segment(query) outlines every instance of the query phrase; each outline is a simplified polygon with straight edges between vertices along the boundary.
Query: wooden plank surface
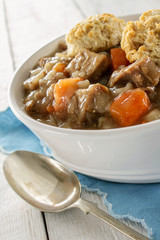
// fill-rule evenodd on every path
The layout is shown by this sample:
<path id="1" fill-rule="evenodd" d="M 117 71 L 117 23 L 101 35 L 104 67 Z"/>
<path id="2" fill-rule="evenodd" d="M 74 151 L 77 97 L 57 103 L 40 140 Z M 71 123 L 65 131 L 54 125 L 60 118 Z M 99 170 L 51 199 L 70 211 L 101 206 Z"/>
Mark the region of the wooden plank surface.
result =
<path id="1" fill-rule="evenodd" d="M 26 203 L 16 195 L 13 191 L 9 186 L 4 176 L 3 171 L 3 162 L 6 156 L 6 155 L 0 152 L 0 220 L 0 240 L 27 240 L 31 239 L 38 240 L 47 240 L 45 227 L 44 226 L 44 221 L 41 212 L 35 209 Z M 7 96 L 7 89 L 13 73 L 12 55 L 9 41 L 9 37 L 7 31 L 7 23 L 8 19 L 5 18 L 5 13 L 3 4 L 1 0 L 0 1 L 0 31 L 1 35 L 0 44 L 0 50 L 1 54 L 0 61 L 0 81 L 1 85 L 0 94 L 0 111 L 4 110 L 8 107 Z M 0 126 L 0 130 L 4 126 Z"/>
<path id="2" fill-rule="evenodd" d="M 4 23 L 2 2 L 0 6 L 0 26 L 1 34 L 0 49 L 3 56 L 0 60 L 0 68 L 1 84 L 3 79 L 5 79 L 2 85 L 4 89 L 3 93 L 0 98 L 0 103 L 3 102 L 0 109 L 7 107 L 7 102 L 6 97 L 7 87 L 14 69 L 29 55 L 37 49 L 59 35 L 66 33 L 69 29 L 86 16 L 104 12 L 109 12 L 119 16 L 126 14 L 142 12 L 147 9 L 160 7 L 160 0 L 140 0 L 142 1 L 135 0 L 133 5 L 130 1 L 110 0 L 106 1 L 88 0 L 47 0 L 43 1 L 35 0 L 5 0 L 6 28 Z M 2 166 L 5 155 L 0 152 L 0 213 L 1 219 L 0 226 L 1 240 L 29 240 L 31 239 L 36 240 L 47 239 L 42 214 L 37 210 L 31 207 L 17 196 L 9 187 L 3 175 Z M 62 213 L 53 214 L 45 213 L 45 218 L 49 240 L 69 240 L 94 239 L 99 240 L 106 239 L 111 240 L 118 239 L 125 240 L 130 239 L 116 231 L 91 215 L 85 216 L 80 210 L 72 209 Z M 83 191 L 83 197 L 91 201 L 97 202 L 101 208 L 106 209 L 101 200 L 97 195 Z M 135 224 L 128 220 L 125 222 L 146 235 L 146 230 L 143 229 L 140 224 Z"/>
<path id="3" fill-rule="evenodd" d="M 5 21 L 5 17 L 4 10 L 2 2 L 2 0 L 0 0 L 0 31 L 1 35 L 0 40 L 0 51 L 1 55 L 0 60 L 0 84 L 1 88 L 0 93 L 0 111 L 2 111 L 6 109 L 8 105 L 7 96 L 7 91 L 8 85 L 10 81 L 11 77 L 13 73 L 13 69 L 12 62 L 11 53 L 10 53 L 8 37 L 7 32 Z"/>
<path id="4" fill-rule="evenodd" d="M 116 16 L 121 16 L 133 14 L 141 13 L 147 10 L 151 9 L 155 9 L 160 8 L 160 1 L 158 0 L 136 0 L 132 1 L 128 0 L 107 0 L 103 1 L 97 0 L 72 0 L 83 15 L 85 17 L 97 14 L 105 13 L 104 12 L 113 14 Z"/>
<path id="5" fill-rule="evenodd" d="M 21 0 L 6 0 L 5 2 L 7 11 L 8 27 L 10 35 L 14 61 L 16 68 L 23 60 L 42 46 L 56 37 L 65 33 L 76 23 L 80 21 L 83 18 L 73 3 L 69 0 L 45 0 L 47 1 L 29 0 L 25 1 L 25 0 L 19 1 Z"/>

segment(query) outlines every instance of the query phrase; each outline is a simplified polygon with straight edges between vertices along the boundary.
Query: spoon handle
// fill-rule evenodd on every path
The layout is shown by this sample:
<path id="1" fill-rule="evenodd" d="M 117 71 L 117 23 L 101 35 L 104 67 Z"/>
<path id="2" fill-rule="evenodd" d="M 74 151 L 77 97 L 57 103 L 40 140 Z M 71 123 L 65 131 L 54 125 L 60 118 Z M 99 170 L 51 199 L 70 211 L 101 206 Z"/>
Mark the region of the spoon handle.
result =
<path id="1" fill-rule="evenodd" d="M 85 200 L 81 198 L 76 202 L 76 207 L 80 208 L 85 214 L 91 213 L 92 214 L 108 224 L 122 233 L 129 237 L 133 240 L 149 240 L 149 238 L 148 238 L 134 230 L 118 220 L 113 217 L 99 208 L 96 203 L 90 202 Z"/>

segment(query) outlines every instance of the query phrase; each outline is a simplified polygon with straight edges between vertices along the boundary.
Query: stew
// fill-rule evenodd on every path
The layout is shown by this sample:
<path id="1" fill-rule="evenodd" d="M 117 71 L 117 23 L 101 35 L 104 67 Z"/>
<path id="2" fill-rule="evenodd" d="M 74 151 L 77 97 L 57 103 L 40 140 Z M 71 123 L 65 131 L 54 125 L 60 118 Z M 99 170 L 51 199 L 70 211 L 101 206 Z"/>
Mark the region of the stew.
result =
<path id="1" fill-rule="evenodd" d="M 151 57 L 145 54 L 139 59 L 132 63 L 127 60 L 125 51 L 118 45 L 102 52 L 94 52 L 87 49 L 82 49 L 74 56 L 67 55 L 67 48 L 65 43 L 61 43 L 57 51 L 53 56 L 44 57 L 40 59 L 37 66 L 31 71 L 28 79 L 24 81 L 25 96 L 23 100 L 25 110 L 30 116 L 38 121 L 58 127 L 78 129 L 106 129 L 133 126 L 131 125 L 141 124 L 155 120 L 160 119 L 160 68 Z"/>

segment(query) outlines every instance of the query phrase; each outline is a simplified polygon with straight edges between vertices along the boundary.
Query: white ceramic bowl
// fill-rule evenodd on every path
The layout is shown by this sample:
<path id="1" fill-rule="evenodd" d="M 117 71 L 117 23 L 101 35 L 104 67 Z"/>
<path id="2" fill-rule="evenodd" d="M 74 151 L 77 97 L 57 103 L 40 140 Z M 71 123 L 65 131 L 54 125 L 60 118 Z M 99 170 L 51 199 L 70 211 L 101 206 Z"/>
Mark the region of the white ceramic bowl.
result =
<path id="1" fill-rule="evenodd" d="M 145 183 L 156 182 L 160 181 L 160 120 L 140 125 L 124 128 L 104 130 L 79 130 L 65 129 L 47 125 L 39 122 L 31 118 L 22 108 L 23 88 L 22 84 L 25 79 L 27 79 L 29 72 L 35 65 L 41 57 L 51 54 L 56 49 L 58 42 L 64 38 L 64 35 L 54 40 L 36 52 L 23 63 L 16 72 L 11 83 L 9 91 L 9 97 L 10 107 L 19 120 L 20 120 L 38 136 L 47 143 L 53 152 L 54 157 L 59 161 L 68 167 L 76 171 L 98 178 L 106 180 L 122 182 Z M 133 15 L 129 17 L 125 17 L 125 19 L 137 19 L 137 15 Z"/>

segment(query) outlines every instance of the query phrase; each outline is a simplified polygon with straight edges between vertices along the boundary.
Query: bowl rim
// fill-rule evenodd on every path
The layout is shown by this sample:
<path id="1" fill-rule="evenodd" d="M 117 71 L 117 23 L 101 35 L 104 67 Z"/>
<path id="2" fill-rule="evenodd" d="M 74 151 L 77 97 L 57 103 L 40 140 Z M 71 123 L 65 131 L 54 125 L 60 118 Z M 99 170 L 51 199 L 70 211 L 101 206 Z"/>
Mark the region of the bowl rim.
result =
<path id="1" fill-rule="evenodd" d="M 42 129 L 46 129 L 44 130 L 51 132 L 49 131 L 57 132 L 65 134 L 76 134 L 95 135 L 93 134 L 100 135 L 104 135 L 104 134 L 108 135 L 119 134 L 123 134 L 135 131 L 143 131 L 150 130 L 157 127 L 160 127 L 160 119 L 149 122 L 143 124 L 139 124 L 131 126 L 125 127 L 121 127 L 110 129 L 77 129 L 63 128 L 54 126 L 44 123 L 38 121 L 34 119 L 30 116 L 24 111 L 16 104 L 16 96 L 14 93 L 14 83 L 16 82 L 17 76 L 17 75 L 21 70 L 26 63 L 27 62 L 40 51 L 43 49 L 47 48 L 47 47 L 60 39 L 64 38 L 64 34 L 55 38 L 35 51 L 35 52 L 25 59 L 19 66 L 14 73 L 8 89 L 8 99 L 9 105 L 16 117 L 26 125 L 29 126 L 29 122 L 35 128 Z M 125 16 L 123 17 L 136 16 L 140 16 L 140 14 L 134 14 Z"/>

